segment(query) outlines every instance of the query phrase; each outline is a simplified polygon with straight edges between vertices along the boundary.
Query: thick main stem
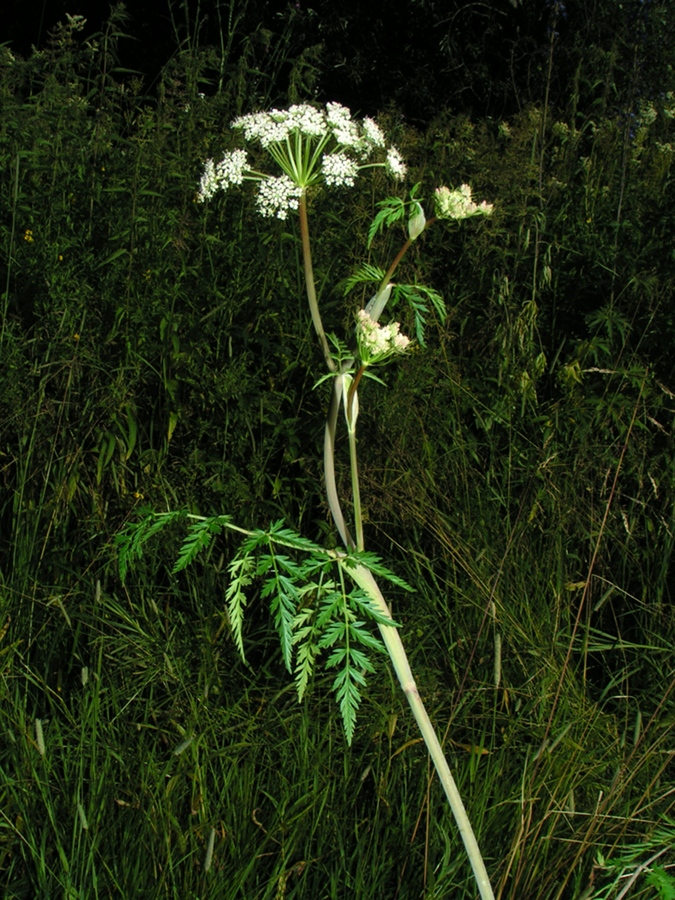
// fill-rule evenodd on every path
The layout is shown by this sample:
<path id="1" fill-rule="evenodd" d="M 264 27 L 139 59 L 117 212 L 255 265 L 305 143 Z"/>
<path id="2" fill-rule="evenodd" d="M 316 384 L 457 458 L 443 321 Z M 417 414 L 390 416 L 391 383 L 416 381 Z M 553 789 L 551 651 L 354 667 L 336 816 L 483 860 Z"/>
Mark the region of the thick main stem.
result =
<path id="1" fill-rule="evenodd" d="M 324 441 L 324 467 L 327 498 L 331 514 L 346 548 L 353 549 L 355 545 L 348 528 L 340 505 L 335 477 L 334 456 L 335 438 L 340 401 L 342 394 L 342 374 L 336 374 L 328 417 L 326 423 Z M 299 204 L 299 214 L 306 288 L 310 311 L 315 330 L 320 342 L 326 364 L 331 373 L 337 373 L 337 367 L 331 355 L 318 306 L 313 271 L 307 212 L 306 193 L 302 193 Z"/>
<path id="2" fill-rule="evenodd" d="M 438 738 L 421 699 L 397 628 L 393 625 L 379 624 L 383 641 L 433 762 L 454 816 L 467 853 L 482 900 L 495 900 L 482 856 L 466 811 Z M 300 218 L 306 286 L 312 319 L 330 372 L 335 373 L 333 394 L 325 434 L 324 453 L 327 496 L 332 515 L 347 549 L 354 549 L 355 544 L 349 532 L 340 506 L 334 471 L 334 451 L 337 416 L 342 395 L 343 378 L 331 356 L 318 307 L 313 274 L 305 194 L 300 198 Z M 364 549 L 356 450 L 356 431 L 353 417 L 358 385 L 364 370 L 362 365 L 354 378 L 347 399 L 347 415 L 349 427 L 350 457 L 357 536 L 356 549 Z M 370 598 L 383 617 L 393 621 L 387 604 L 371 572 L 362 565 L 344 565 L 345 570 Z M 395 270 L 412 243 L 409 239 L 391 265 L 379 287 L 374 300 L 378 299 L 387 288 Z M 427 221 L 427 228 L 436 220 Z"/>
<path id="3" fill-rule="evenodd" d="M 466 850 L 482 900 L 495 900 L 482 856 L 462 800 L 433 726 L 419 694 L 397 627 L 380 624 L 380 631 L 392 663 L 429 752 L 451 808 Z M 391 620 L 391 615 L 387 604 L 371 572 L 361 565 L 345 565 L 346 571 L 371 599 L 380 613 Z"/>
<path id="4" fill-rule="evenodd" d="M 364 540 L 362 514 L 360 494 L 360 487 L 358 473 L 356 445 L 356 434 L 355 430 L 349 430 L 350 463 L 352 486 L 354 525 L 356 534 L 356 549 L 360 551 L 364 551 Z"/>
<path id="5" fill-rule="evenodd" d="M 336 372 L 337 368 L 330 351 L 320 315 L 316 293 L 311 254 L 307 213 L 306 191 L 303 191 L 299 201 L 299 213 L 303 255 L 303 261 L 307 293 L 310 310 L 315 330 L 319 339 L 326 363 L 330 372 Z"/>

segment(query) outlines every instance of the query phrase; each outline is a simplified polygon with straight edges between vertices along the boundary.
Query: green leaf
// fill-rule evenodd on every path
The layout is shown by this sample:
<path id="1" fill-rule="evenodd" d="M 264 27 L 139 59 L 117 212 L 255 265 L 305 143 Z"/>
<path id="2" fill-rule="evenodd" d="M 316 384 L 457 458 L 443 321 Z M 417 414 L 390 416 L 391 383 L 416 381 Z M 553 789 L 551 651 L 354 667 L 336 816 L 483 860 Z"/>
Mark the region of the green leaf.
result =
<path id="1" fill-rule="evenodd" d="M 220 516 L 204 519 L 189 526 L 188 533 L 184 540 L 180 550 L 178 558 L 172 570 L 173 574 L 184 570 L 196 557 L 200 552 L 209 547 L 214 534 L 219 534 L 231 517 Z"/>
<path id="2" fill-rule="evenodd" d="M 394 292 L 394 304 L 404 297 L 414 314 L 416 339 L 422 348 L 426 346 L 424 335 L 426 320 L 425 316 L 428 312 L 430 302 L 434 308 L 440 321 L 445 322 L 447 315 L 447 308 L 441 295 L 433 289 L 417 284 L 411 285 L 396 285 Z"/>
<path id="3" fill-rule="evenodd" d="M 342 640 L 346 631 L 346 627 L 343 621 L 338 620 L 332 622 L 322 635 L 317 645 L 322 649 L 323 649 L 333 646 L 338 640 Z"/>
<path id="4" fill-rule="evenodd" d="M 406 205 L 404 201 L 396 197 L 391 197 L 379 202 L 377 205 L 380 209 L 369 228 L 367 246 L 370 247 L 376 235 L 386 227 L 389 227 L 404 218 L 406 210 Z"/>
<path id="5" fill-rule="evenodd" d="M 121 580 L 124 581 L 131 564 L 142 557 L 144 543 L 168 525 L 177 520 L 185 517 L 185 511 L 174 511 L 158 514 L 144 508 L 138 511 L 146 517 L 139 522 L 127 524 L 124 529 L 115 536 L 114 541 L 118 551 L 118 563 Z"/>
<path id="6" fill-rule="evenodd" d="M 294 632 L 292 642 L 296 649 L 295 682 L 299 702 L 303 699 L 310 679 L 314 671 L 316 659 L 320 652 L 316 639 L 318 630 L 314 621 L 316 611 L 312 608 L 307 608 L 296 615 L 293 625 Z"/>
<path id="7" fill-rule="evenodd" d="M 659 896 L 659 900 L 675 900 L 675 881 L 663 866 L 654 866 L 647 876 L 646 880 L 647 884 L 657 889 Z"/>
<path id="8" fill-rule="evenodd" d="M 351 745 L 354 733 L 357 713 L 361 698 L 358 684 L 364 685 L 365 680 L 358 670 L 350 666 L 347 658 L 345 667 L 337 674 L 332 686 L 337 698 L 340 710 L 347 743 Z M 345 658 L 336 656 L 335 666 Z"/>
<path id="9" fill-rule="evenodd" d="M 350 624 L 349 630 L 350 638 L 363 646 L 381 653 L 387 653 L 383 642 L 366 627 L 366 623 L 362 621 L 356 621 Z M 384 624 L 391 625 L 391 619 L 385 619 Z"/>
<path id="10" fill-rule="evenodd" d="M 373 553 L 368 551 L 352 551 L 351 553 L 341 558 L 340 563 L 348 568 L 359 564 L 362 565 L 374 574 L 409 592 L 414 593 L 415 589 L 411 586 L 403 579 L 384 566 L 380 557 Z"/>
<path id="11" fill-rule="evenodd" d="M 255 569 L 255 560 L 250 554 L 242 553 L 242 547 L 230 563 L 228 567 L 230 582 L 225 597 L 233 638 L 243 660 L 246 661 L 243 641 L 243 624 L 244 612 L 247 602 L 245 590 L 252 582 Z"/>
<path id="12" fill-rule="evenodd" d="M 356 285 L 366 283 L 380 283 L 386 274 L 384 269 L 370 264 L 364 264 L 353 274 L 346 279 L 344 285 L 343 295 L 347 296 Z"/>
<path id="13" fill-rule="evenodd" d="M 284 526 L 284 520 L 279 520 L 272 525 L 267 533 L 268 538 L 276 544 L 312 553 L 317 553 L 326 556 L 326 551 L 323 547 L 300 535 L 291 529 Z"/>

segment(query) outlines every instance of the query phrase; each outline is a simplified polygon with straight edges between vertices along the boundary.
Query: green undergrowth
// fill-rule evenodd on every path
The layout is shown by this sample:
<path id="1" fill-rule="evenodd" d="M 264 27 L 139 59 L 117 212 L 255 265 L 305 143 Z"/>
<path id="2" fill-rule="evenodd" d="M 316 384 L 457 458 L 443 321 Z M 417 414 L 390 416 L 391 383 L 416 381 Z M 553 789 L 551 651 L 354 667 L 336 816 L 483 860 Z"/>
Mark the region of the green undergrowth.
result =
<path id="1" fill-rule="evenodd" d="M 315 678 L 300 705 L 275 642 L 269 609 L 253 587 L 243 635 L 249 668 L 240 661 L 225 612 L 227 569 L 238 544 L 221 534 L 190 573 L 172 571 L 184 534 L 178 524 L 152 544 L 122 584 L 113 539 L 144 507 L 230 517 L 243 528 L 265 528 L 280 519 L 318 544 L 335 545 L 320 485 L 326 385 L 313 390 L 312 363 L 318 361 L 298 270 L 300 238 L 294 222 L 262 223 L 241 194 L 204 207 L 193 202 L 203 159 L 229 147 L 228 123 L 239 113 L 312 96 L 305 62 L 284 58 L 290 35 L 266 36 L 276 69 L 264 71 L 265 47 L 252 40 L 222 68 L 212 49 L 183 48 L 166 68 L 154 94 L 114 66 L 117 23 L 95 46 L 65 24 L 47 48 L 21 61 L 0 46 L 0 366 L 0 890 L 7 898 L 411 898 L 473 898 L 464 853 L 397 685 L 382 660 L 369 676 L 351 748 L 345 743 L 329 678 Z M 496 210 L 481 226 L 429 231 L 401 266 L 401 280 L 440 290 L 450 314 L 443 326 L 428 313 L 427 344 L 360 393 L 359 448 L 367 547 L 417 590 L 387 592 L 425 702 L 442 736 L 497 893 L 504 900 L 612 900 L 672 897 L 674 664 L 672 560 L 675 508 L 673 416 L 672 94 L 643 100 L 631 125 L 611 108 L 611 74 L 584 84 L 587 108 L 530 106 L 507 122 L 473 122 L 447 112 L 422 132 L 404 126 L 394 109 L 384 117 L 425 197 L 439 184 L 470 183 Z M 348 195 L 312 196 L 310 207 L 320 301 L 329 330 L 345 334 L 344 281 L 363 261 L 368 230 L 386 186 L 375 177 Z M 373 242 L 371 265 L 382 265 L 398 245 L 391 232 Z M 340 495 L 350 495 L 346 447 L 338 445 Z M 413 334 L 414 319 L 399 308 L 403 329 Z"/>
<path id="2" fill-rule="evenodd" d="M 214 624 L 179 612 L 173 602 L 158 610 L 155 599 L 134 591 L 136 603 L 100 592 L 82 605 L 75 628 L 89 631 L 88 657 L 54 688 L 22 665 L 7 666 L 3 674 L 2 823 L 0 853 L 4 897 L 281 897 L 392 896 L 407 874 L 417 880 L 425 859 L 424 824 L 417 821 L 425 803 L 427 765 L 391 678 L 383 671 L 363 710 L 359 737 L 347 750 L 327 682 L 315 684 L 311 701 L 299 705 L 292 689 L 278 688 L 280 661 L 268 653 L 253 674 L 235 662 L 234 650 L 214 641 Z M 457 877 L 457 840 L 444 836 L 431 880 L 451 884 Z M 448 814 L 437 808 L 443 830 L 434 824 L 433 842 L 452 830 Z M 63 620 L 52 631 L 70 631 Z"/>

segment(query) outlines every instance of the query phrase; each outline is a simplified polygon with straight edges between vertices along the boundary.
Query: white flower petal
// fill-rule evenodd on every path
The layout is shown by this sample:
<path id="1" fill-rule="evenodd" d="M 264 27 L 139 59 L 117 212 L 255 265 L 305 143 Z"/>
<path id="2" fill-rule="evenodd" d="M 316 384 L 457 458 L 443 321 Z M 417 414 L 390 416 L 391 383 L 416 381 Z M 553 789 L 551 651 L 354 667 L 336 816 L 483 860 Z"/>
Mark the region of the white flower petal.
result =
<path id="1" fill-rule="evenodd" d="M 258 191 L 257 204 L 259 212 L 266 217 L 276 217 L 282 220 L 286 220 L 289 210 L 297 210 L 302 190 L 286 175 L 276 178 L 268 178 L 261 181 Z"/>
<path id="2" fill-rule="evenodd" d="M 326 184 L 330 186 L 354 186 L 355 177 L 358 173 L 358 164 L 344 153 L 325 154 L 322 161 L 322 171 Z"/>
<path id="3" fill-rule="evenodd" d="M 404 180 L 407 170 L 407 168 L 400 153 L 396 148 L 392 146 L 387 150 L 386 167 L 389 172 L 396 180 Z"/>
<path id="4" fill-rule="evenodd" d="M 493 211 L 493 206 L 485 201 L 477 205 L 472 199 L 471 187 L 467 184 L 462 184 L 458 189 L 452 190 L 445 186 L 435 189 L 435 210 L 438 218 L 453 219 L 459 220 L 478 215 L 488 215 Z"/>

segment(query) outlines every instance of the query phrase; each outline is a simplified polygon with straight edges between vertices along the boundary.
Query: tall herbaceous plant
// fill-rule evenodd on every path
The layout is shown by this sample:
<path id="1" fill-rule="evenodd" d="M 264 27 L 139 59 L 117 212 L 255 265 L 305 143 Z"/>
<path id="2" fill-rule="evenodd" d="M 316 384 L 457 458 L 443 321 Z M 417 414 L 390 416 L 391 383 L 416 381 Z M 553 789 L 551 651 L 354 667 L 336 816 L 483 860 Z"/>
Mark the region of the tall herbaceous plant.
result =
<path id="1" fill-rule="evenodd" d="M 392 283 L 393 274 L 411 245 L 438 220 L 456 221 L 492 212 L 491 204 L 474 202 L 468 184 L 453 190 L 440 186 L 435 192 L 433 217 L 427 219 L 416 185 L 405 200 L 395 197 L 382 200 L 369 232 L 368 246 L 381 230 L 397 223 L 407 228 L 407 238 L 387 270 L 366 264 L 346 282 L 348 289 L 361 282 L 378 284 L 373 297 L 356 316 L 353 333 L 345 339 L 325 332 L 314 281 L 307 204 L 309 192 L 353 186 L 361 171 L 381 166 L 396 181 L 403 181 L 407 169 L 398 150 L 388 144 L 378 124 L 369 117 L 357 122 L 341 104 L 329 103 L 324 110 L 305 104 L 242 116 L 231 124 L 246 142 L 262 146 L 271 165 L 269 172 L 254 168 L 245 149 L 235 149 L 205 163 L 197 197 L 205 203 L 221 192 L 256 182 L 255 204 L 262 217 L 283 219 L 299 215 L 307 299 L 327 370 L 316 381 L 331 381 L 331 396 L 325 427 L 324 452 L 325 493 L 343 547 L 337 550 L 326 549 L 277 522 L 267 529 L 250 531 L 237 526 L 228 515 L 200 517 L 182 512 L 152 513 L 117 536 L 122 577 L 133 560 L 140 557 L 144 543 L 166 525 L 184 516 L 191 523 L 173 571 L 181 571 L 224 529 L 242 534 L 242 543 L 228 567 L 229 581 L 226 599 L 234 640 L 243 658 L 245 651 L 242 627 L 249 589 L 255 582 L 269 602 L 286 668 L 292 673 L 301 699 L 317 662 L 336 672 L 333 687 L 339 704 L 347 741 L 351 742 L 365 674 L 373 671 L 372 654 L 388 653 L 434 763 L 467 850 L 482 899 L 494 897 L 471 825 L 439 742 L 416 687 L 397 624 L 393 620 L 377 579 L 410 591 L 414 590 L 365 549 L 356 445 L 360 382 L 374 369 L 407 353 L 412 343 L 395 321 L 380 324 L 390 298 L 408 300 L 414 309 L 416 341 L 424 346 L 424 315 L 430 302 L 442 319 L 446 312 L 441 296 L 428 287 Z M 335 479 L 334 450 L 342 409 L 348 438 L 352 488 L 351 515 L 345 514 Z M 372 622 L 378 626 L 380 638 L 371 631 Z"/>

